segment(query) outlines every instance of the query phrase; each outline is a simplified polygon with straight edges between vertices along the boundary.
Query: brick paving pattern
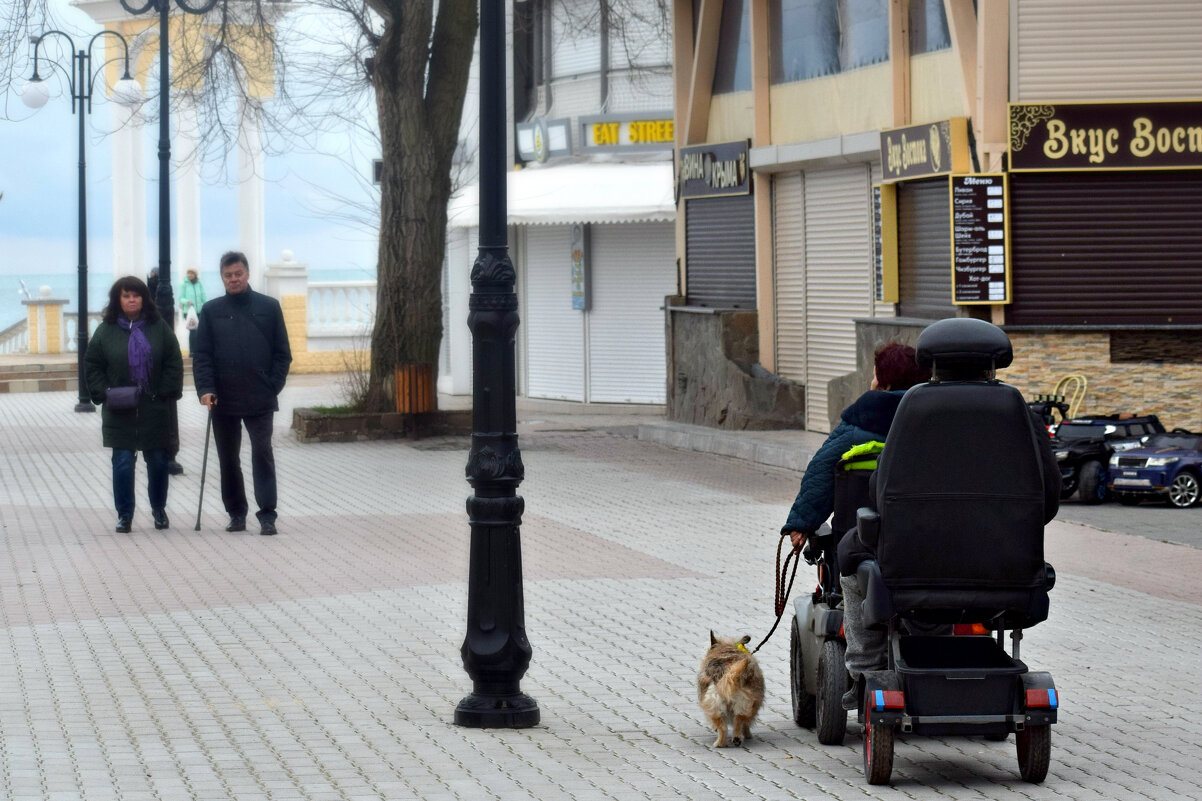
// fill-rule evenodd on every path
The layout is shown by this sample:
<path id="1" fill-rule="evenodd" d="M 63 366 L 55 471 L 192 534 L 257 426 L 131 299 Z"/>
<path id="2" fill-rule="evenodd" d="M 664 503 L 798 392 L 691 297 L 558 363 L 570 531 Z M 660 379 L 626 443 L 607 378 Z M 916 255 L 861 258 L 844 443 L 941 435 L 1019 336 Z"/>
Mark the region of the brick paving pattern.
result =
<path id="1" fill-rule="evenodd" d="M 455 704 L 471 687 L 461 665 L 467 555 L 463 440 L 297 445 L 278 416 L 275 446 L 280 477 L 280 537 L 225 533 L 213 461 L 200 533 L 193 531 L 205 423 L 200 406 L 180 405 L 185 476 L 171 478 L 171 531 L 154 532 L 144 500 L 145 472 L 138 468 L 139 508 L 132 535 L 114 534 L 108 454 L 100 446 L 98 415 L 75 415 L 71 392 L 0 396 L 0 517 L 4 548 L 0 577 L 0 799 L 158 799 L 792 799 L 1202 799 L 1197 743 L 1202 742 L 1202 550 L 1063 523 L 1049 527 L 1048 554 L 1060 573 L 1049 621 L 1027 633 L 1022 654 L 1030 666 L 1052 671 L 1063 700 L 1047 782 L 1036 787 L 1019 781 L 1013 743 L 951 738 L 899 738 L 892 787 L 870 788 L 863 782 L 856 722 L 842 746 L 824 746 L 791 722 L 786 631 L 760 651 L 769 697 L 748 746 L 715 751 L 694 697 L 694 676 L 710 630 L 761 636 L 769 628 L 776 533 L 797 488 L 795 471 L 638 441 L 630 427 L 567 432 L 546 426 L 522 437 L 527 513 L 522 526 L 527 628 L 536 652 L 522 688 L 540 702 L 543 725 L 526 731 L 465 730 L 451 725 Z M 287 390 L 286 405 L 329 395 L 328 388 L 313 384 Z"/>

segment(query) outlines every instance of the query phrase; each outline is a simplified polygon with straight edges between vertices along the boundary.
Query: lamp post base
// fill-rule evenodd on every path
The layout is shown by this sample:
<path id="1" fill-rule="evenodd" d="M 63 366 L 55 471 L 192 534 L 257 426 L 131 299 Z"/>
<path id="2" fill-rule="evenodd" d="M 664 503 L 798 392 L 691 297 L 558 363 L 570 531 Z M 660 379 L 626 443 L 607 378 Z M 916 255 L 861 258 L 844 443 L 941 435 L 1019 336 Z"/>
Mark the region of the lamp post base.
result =
<path id="1" fill-rule="evenodd" d="M 527 728 L 535 726 L 540 722 L 540 712 L 536 702 L 530 697 L 520 692 L 512 695 L 485 695 L 472 693 L 460 701 L 455 711 L 454 718 L 455 725 L 473 728 Z"/>
<path id="2" fill-rule="evenodd" d="M 96 412 L 95 406 L 89 402 L 80 402 L 76 404 L 74 411 L 78 413 L 92 412 Z"/>

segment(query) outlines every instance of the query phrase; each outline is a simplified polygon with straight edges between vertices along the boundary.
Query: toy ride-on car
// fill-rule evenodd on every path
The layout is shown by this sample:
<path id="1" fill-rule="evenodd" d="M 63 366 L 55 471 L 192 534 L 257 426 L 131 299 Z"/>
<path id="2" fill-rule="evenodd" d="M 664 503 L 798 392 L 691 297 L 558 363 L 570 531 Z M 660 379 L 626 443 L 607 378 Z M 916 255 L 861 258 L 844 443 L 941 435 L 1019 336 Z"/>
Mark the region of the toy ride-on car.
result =
<path id="1" fill-rule="evenodd" d="M 841 744 L 846 732 L 847 714 L 840 702 L 849 685 L 845 664 L 846 644 L 843 633 L 842 596 L 836 546 L 840 537 L 855 526 L 857 509 L 867 503 L 869 478 L 877 465 L 877 456 L 884 444 L 873 441 L 855 447 L 844 453 L 835 467 L 834 490 L 834 511 L 830 527 L 824 525 L 806 543 L 802 555 L 810 565 L 817 565 L 818 583 L 812 595 L 796 598 L 790 638 L 790 685 L 794 720 L 800 726 L 814 729 L 820 744 Z"/>
<path id="2" fill-rule="evenodd" d="M 1053 446 L 1062 475 L 1062 498 L 1068 498 L 1077 490 L 1082 504 L 1097 504 L 1108 498 L 1109 475 L 1108 466 L 1113 455 L 1131 448 L 1139 447 L 1148 436 L 1166 430 L 1155 415 L 1139 416 L 1102 415 L 1097 416 L 1070 418 L 1057 426 L 1053 441 Z"/>
<path id="3" fill-rule="evenodd" d="M 1134 505 L 1146 498 L 1161 498 L 1178 508 L 1188 508 L 1202 502 L 1202 435 L 1175 428 L 1173 432 L 1152 434 L 1141 447 L 1116 453 L 1110 460 L 1111 489 L 1119 502 L 1126 505 Z"/>
<path id="4" fill-rule="evenodd" d="M 886 631 L 887 646 L 883 668 L 864 672 L 857 683 L 865 775 L 870 784 L 888 783 L 893 765 L 895 734 L 1003 738 L 1015 733 L 1020 776 L 1028 782 L 1043 782 L 1049 768 L 1051 727 L 1057 720 L 1058 700 L 1051 674 L 1030 671 L 1018 656 L 1023 631 L 1047 619 L 1054 572 L 1044 560 L 1043 527 L 1058 505 L 1055 476 L 1046 476 L 1040 450 L 1048 445 L 1016 389 L 984 376 L 1012 361 L 1010 341 L 1001 330 L 981 320 L 958 318 L 935 322 L 921 333 L 916 347 L 920 364 L 933 367 L 936 380 L 909 389 L 899 406 L 869 492 L 873 507 L 858 511 L 856 537 L 877 557 L 863 562 L 857 571 L 865 627 Z M 949 633 L 909 634 L 915 625 L 944 627 Z M 1005 632 L 1011 632 L 1012 652 L 1004 649 Z M 981 634 L 955 635 L 956 627 Z"/>

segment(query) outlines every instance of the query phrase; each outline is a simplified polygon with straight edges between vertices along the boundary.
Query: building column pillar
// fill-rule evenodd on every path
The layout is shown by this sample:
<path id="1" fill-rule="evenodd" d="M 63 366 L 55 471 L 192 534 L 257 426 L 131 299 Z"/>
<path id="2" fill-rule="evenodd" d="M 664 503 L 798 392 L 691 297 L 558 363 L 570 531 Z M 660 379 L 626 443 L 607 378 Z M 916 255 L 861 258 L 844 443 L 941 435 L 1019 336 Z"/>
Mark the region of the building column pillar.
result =
<path id="1" fill-rule="evenodd" d="M 173 150 L 176 155 L 177 167 L 175 209 L 175 240 L 177 250 L 172 263 L 179 265 L 180 269 L 173 269 L 173 278 L 180 284 L 189 269 L 200 269 L 202 264 L 199 156 L 199 125 L 194 97 L 181 94 L 177 120 L 178 129 Z"/>
<path id="2" fill-rule="evenodd" d="M 113 131 L 111 140 L 112 177 L 113 261 L 114 278 L 130 275 L 145 278 L 149 271 L 146 255 L 147 230 L 146 219 L 145 176 L 139 173 L 143 160 L 143 141 L 144 127 L 142 117 L 135 106 L 115 102 L 111 104 Z"/>
<path id="3" fill-rule="evenodd" d="M 250 261 L 250 276 L 252 288 L 262 292 L 265 288 L 264 279 L 266 269 L 265 224 L 265 197 L 263 131 L 257 108 L 249 107 L 242 101 L 238 139 L 239 221 L 238 238 L 240 249 Z"/>

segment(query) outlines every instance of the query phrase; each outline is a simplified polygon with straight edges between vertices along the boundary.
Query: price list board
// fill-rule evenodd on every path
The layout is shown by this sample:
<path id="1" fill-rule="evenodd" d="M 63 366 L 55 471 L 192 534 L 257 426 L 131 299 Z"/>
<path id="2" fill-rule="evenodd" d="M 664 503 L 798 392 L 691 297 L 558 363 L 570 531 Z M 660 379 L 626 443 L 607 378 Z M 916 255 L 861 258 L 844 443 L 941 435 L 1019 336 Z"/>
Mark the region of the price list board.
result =
<path id="1" fill-rule="evenodd" d="M 1004 174 L 951 175 L 950 182 L 952 225 L 952 265 L 953 303 L 957 305 L 986 304 L 1005 304 L 1010 302 L 1010 281 L 1008 265 L 1007 204 L 1006 178 Z"/>

